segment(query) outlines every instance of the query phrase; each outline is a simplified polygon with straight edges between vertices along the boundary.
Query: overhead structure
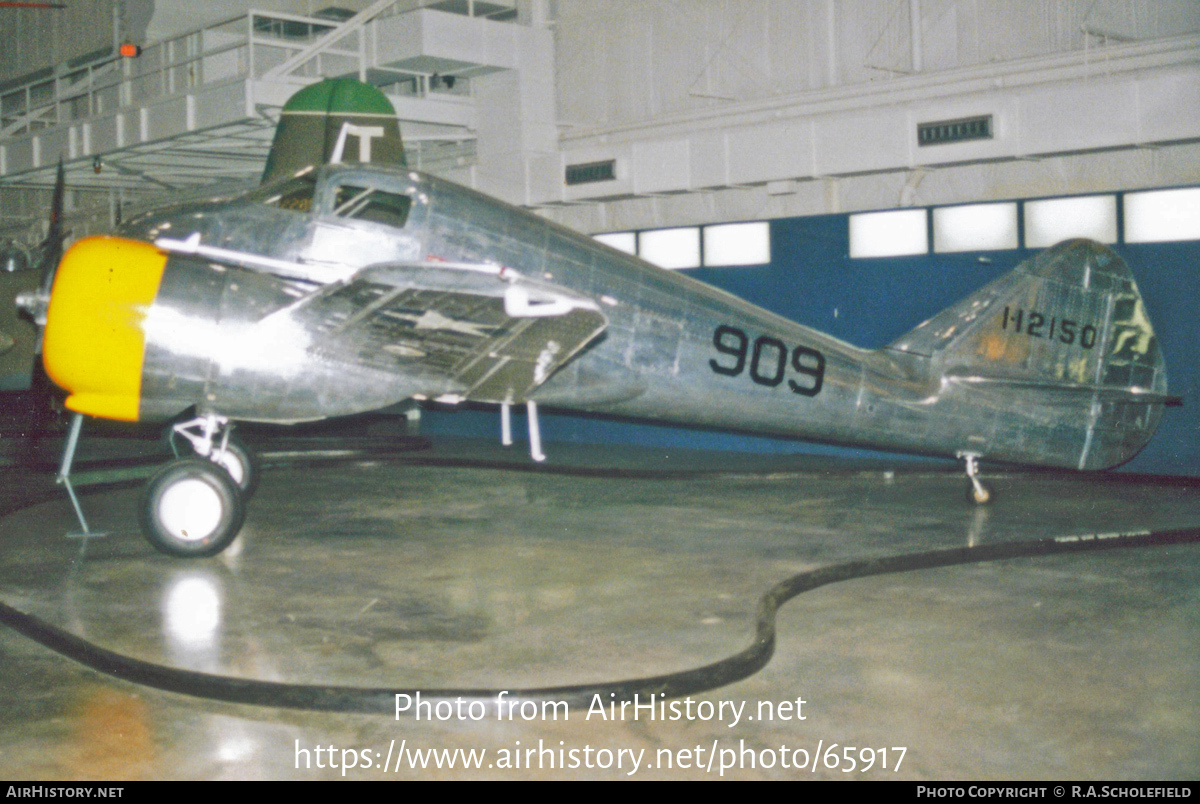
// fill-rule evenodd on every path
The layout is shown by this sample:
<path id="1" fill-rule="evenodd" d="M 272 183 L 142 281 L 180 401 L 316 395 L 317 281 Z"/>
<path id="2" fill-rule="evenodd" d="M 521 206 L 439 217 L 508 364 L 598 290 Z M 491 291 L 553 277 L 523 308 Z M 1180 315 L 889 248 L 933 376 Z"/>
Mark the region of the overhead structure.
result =
<path id="1" fill-rule="evenodd" d="M 587 231 L 612 231 L 626 218 L 647 223 L 641 199 L 653 199 L 650 224 L 659 227 L 694 221 L 699 205 L 670 199 L 702 196 L 709 220 L 742 220 L 749 188 L 754 207 L 790 214 L 907 206 L 934 185 L 925 176 L 974 166 L 1016 174 L 1028 161 L 1113 153 L 1124 177 L 1136 171 L 1136 151 L 1200 145 L 1200 14 L 1188 0 L 1166 0 L 1155 14 L 1135 15 L 1129 2 L 1092 4 L 1059 26 L 1049 19 L 1023 21 L 1018 3 L 984 7 L 956 0 L 890 0 L 886 3 L 770 3 L 687 11 L 665 0 L 550 5 L 547 0 L 377 0 L 356 13 L 332 8 L 310 15 L 255 11 L 144 46 L 137 57 L 77 60 L 0 88 L 0 188 L 50 188 L 57 156 L 65 155 L 69 188 L 116 194 L 104 215 L 115 220 L 119 200 L 259 177 L 281 106 L 299 87 L 324 78 L 354 77 L 384 90 L 404 131 L 408 163 Z M 965 181 L 943 181 L 941 201 L 969 200 L 1008 184 L 972 174 Z M 38 208 L 6 199 L 4 215 L 19 215 L 0 236 L 39 220 Z M 894 181 L 864 183 L 863 176 L 890 176 Z M 1074 190 L 1069 184 L 1039 194 Z"/>
<path id="2" fill-rule="evenodd" d="M 64 161 L 71 190 L 117 191 L 124 198 L 260 178 L 282 105 L 299 88 L 326 78 L 353 77 L 381 88 L 394 108 L 415 166 L 457 165 L 473 154 L 480 135 L 478 103 L 515 104 L 522 85 L 531 79 L 543 85 L 552 74 L 550 31 L 518 24 L 513 2 L 461 3 L 380 0 L 346 19 L 255 11 L 143 47 L 136 59 L 110 54 L 91 62 L 69 64 L 0 91 L 0 188 L 50 188 L 60 156 Z M 471 85 L 487 76 L 507 71 L 519 73 L 514 80 L 483 88 Z M 511 148 L 509 141 L 491 148 Z"/>

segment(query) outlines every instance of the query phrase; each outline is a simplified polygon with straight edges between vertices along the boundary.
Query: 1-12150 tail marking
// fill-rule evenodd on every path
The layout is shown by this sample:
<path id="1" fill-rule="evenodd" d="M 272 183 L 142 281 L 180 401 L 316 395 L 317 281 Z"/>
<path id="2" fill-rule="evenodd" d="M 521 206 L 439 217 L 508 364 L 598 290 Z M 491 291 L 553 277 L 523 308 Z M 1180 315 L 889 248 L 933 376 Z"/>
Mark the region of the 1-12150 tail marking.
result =
<path id="1" fill-rule="evenodd" d="M 1009 306 L 1005 306 L 1002 321 L 1002 329 L 1008 330 L 1011 322 L 1014 332 L 1037 338 L 1058 339 L 1062 344 L 1071 345 L 1077 342 L 1084 349 L 1092 349 L 1096 342 L 1097 331 L 1095 327 L 1089 324 L 1079 328 L 1078 322 L 1070 319 L 1058 319 L 1054 316 L 1050 316 L 1048 330 L 1046 316 L 1038 311 L 1027 311 L 1017 308 L 1014 313 Z"/>

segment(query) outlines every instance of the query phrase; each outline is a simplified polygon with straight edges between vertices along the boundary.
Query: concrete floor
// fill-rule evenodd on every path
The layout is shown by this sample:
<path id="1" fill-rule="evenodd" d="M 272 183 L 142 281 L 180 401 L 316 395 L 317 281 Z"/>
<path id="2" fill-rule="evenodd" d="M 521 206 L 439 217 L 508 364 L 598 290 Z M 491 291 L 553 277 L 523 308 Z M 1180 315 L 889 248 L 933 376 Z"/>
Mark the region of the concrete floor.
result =
<path id="1" fill-rule="evenodd" d="M 350 454 L 318 452 L 333 442 L 300 443 L 263 442 L 269 461 L 241 538 L 220 558 L 186 561 L 161 556 L 137 533 L 135 487 L 104 488 L 83 498 L 92 524 L 112 534 L 86 543 L 62 537 L 76 526 L 64 495 L 28 505 L 50 486 L 47 474 L 9 466 L 2 474 L 10 513 L 0 519 L 0 599 L 105 647 L 143 660 L 224 675 L 282 681 L 376 687 L 522 687 L 613 681 L 704 666 L 750 644 L 759 597 L 774 584 L 800 571 L 852 559 L 1059 535 L 1200 525 L 1198 486 L 1038 473 L 993 474 L 997 503 L 981 510 L 966 504 L 962 476 L 922 465 L 872 466 L 781 456 L 738 456 L 549 444 L 549 466 L 532 472 L 526 455 L 475 442 L 435 439 L 430 450 L 407 451 L 401 441 Z M 0 627 L 0 776 L 41 779 L 476 778 L 718 778 L 740 778 L 1061 779 L 1196 779 L 1200 759 L 1200 545 L 1186 545 L 993 562 L 846 581 L 805 593 L 781 609 L 777 654 L 761 673 L 692 698 L 693 718 L 607 720 L 576 707 L 568 720 L 436 720 L 304 712 L 214 702 L 115 681 Z M 402 749 L 486 750 L 479 770 L 395 767 Z M 155 442 L 86 441 L 83 461 L 154 452 Z M 338 768 L 351 752 L 377 766 L 391 753 L 390 770 Z M 724 720 L 701 718 L 700 701 L 726 706 Z M 871 770 L 848 772 L 847 747 L 857 764 L 873 758 Z M 746 701 L 740 722 L 731 725 L 730 706 Z M 118 464 L 101 460 L 102 480 Z"/>

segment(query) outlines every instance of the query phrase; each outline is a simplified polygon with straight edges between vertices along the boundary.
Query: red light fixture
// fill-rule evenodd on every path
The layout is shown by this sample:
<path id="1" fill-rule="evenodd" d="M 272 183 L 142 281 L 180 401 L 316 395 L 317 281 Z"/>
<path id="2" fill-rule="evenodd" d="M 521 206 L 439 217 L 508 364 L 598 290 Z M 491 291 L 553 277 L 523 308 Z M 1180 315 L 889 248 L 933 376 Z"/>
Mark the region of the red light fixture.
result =
<path id="1" fill-rule="evenodd" d="M 127 58 L 137 58 L 141 53 L 141 47 L 131 43 L 125 43 L 120 45 L 119 52 L 122 57 Z"/>

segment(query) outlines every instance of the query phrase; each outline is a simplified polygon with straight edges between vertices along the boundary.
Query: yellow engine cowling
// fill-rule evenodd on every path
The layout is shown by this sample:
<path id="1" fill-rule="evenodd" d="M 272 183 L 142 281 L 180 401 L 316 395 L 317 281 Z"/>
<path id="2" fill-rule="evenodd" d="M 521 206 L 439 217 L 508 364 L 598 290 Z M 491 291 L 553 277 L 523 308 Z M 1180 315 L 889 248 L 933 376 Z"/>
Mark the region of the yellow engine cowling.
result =
<path id="1" fill-rule="evenodd" d="M 66 403 L 67 409 L 92 416 L 129 421 L 138 420 L 145 342 L 142 323 L 159 290 L 168 256 L 151 244 L 111 237 L 89 237 L 74 244 L 65 254 L 56 273 L 46 317 L 43 352 L 44 366 L 50 378 L 69 393 Z"/>

